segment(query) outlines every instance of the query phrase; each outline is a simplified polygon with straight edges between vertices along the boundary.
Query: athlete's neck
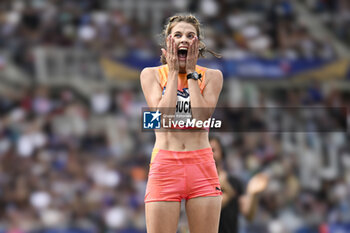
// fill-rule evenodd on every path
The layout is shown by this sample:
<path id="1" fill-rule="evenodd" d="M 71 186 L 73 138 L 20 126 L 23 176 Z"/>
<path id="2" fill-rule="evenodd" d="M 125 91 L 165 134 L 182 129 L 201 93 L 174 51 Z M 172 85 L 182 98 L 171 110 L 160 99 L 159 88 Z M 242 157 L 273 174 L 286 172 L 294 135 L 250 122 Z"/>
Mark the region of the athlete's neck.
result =
<path id="1" fill-rule="evenodd" d="M 186 74 L 186 67 L 181 68 L 180 66 L 179 73 L 182 74 Z"/>

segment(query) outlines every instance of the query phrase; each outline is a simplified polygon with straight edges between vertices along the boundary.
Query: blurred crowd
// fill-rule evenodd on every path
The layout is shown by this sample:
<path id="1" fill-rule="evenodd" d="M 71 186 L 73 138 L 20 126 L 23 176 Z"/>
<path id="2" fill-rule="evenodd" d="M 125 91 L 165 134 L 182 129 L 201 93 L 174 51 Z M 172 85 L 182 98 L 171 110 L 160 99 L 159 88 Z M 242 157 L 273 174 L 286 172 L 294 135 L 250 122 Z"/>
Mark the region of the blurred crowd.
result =
<path id="1" fill-rule="evenodd" d="M 18 93 L 11 91 L 1 93 L 0 106 L 0 229 L 7 229 L 11 232 L 29 232 L 45 229 L 87 229 L 87 232 L 102 232 L 109 229 L 118 229 L 132 227 L 143 230 L 145 226 L 143 197 L 145 188 L 148 159 L 147 150 L 136 146 L 152 134 L 139 136 L 139 122 L 129 122 L 133 118 L 138 119 L 140 112 L 139 106 L 132 111 L 133 105 L 137 104 L 137 95 L 133 94 L 132 90 L 116 92 L 115 98 L 98 90 L 86 101 L 69 89 L 56 90 L 45 87 L 38 87 L 34 92 L 24 88 Z"/>
<path id="2" fill-rule="evenodd" d="M 129 89 L 108 91 L 97 89 L 87 99 L 68 88 L 53 88 L 38 86 L 34 91 L 21 87 L 17 87 L 18 92 L 8 91 L 0 94 L 0 229 L 9 229 L 9 232 L 39 232 L 43 229 L 74 229 L 78 232 L 94 232 L 106 230 L 119 230 L 116 232 L 145 232 L 144 197 L 149 162 L 154 140 L 153 132 L 141 132 L 141 106 L 147 106 L 140 89 Z M 319 133 L 312 132 L 278 133 L 269 132 L 255 133 L 217 133 L 222 140 L 228 155 L 227 165 L 229 173 L 238 177 L 245 183 L 257 172 L 265 172 L 271 176 L 271 181 L 259 204 L 259 210 L 255 221 L 243 228 L 249 232 L 293 233 L 305 228 L 310 230 L 317 229 L 323 224 L 350 222 L 350 210 L 348 201 L 350 197 L 350 159 L 349 134 L 340 132 Z M 277 90 L 266 92 L 253 85 L 235 80 L 228 81 L 220 101 L 223 106 L 256 106 L 257 102 L 265 106 L 303 106 L 308 108 L 318 106 L 340 106 L 349 104 L 350 93 L 326 85 L 303 87 L 293 90 Z M 183 215 L 180 222 L 182 232 L 186 232 L 185 227 L 186 220 Z M 271 117 L 269 124 L 274 124 Z"/>
<path id="3" fill-rule="evenodd" d="M 241 59 L 255 57 L 296 59 L 301 58 L 317 58 L 330 59 L 336 56 L 334 49 L 327 39 L 321 40 L 315 39 L 308 30 L 298 19 L 298 15 L 293 6 L 293 1 L 287 0 L 276 0 L 262 1 L 254 0 L 218 1 L 210 0 L 192 1 L 188 0 L 174 1 L 162 8 L 157 7 L 160 3 L 156 0 L 151 0 L 144 6 L 144 10 L 138 10 L 139 1 L 130 1 L 130 14 L 125 14 L 122 6 L 124 1 L 108 1 L 86 0 L 77 1 L 37 0 L 28 1 L 18 0 L 2 0 L 0 4 L 0 48 L 11 52 L 13 60 L 22 67 L 29 71 L 33 71 L 33 48 L 37 46 L 56 46 L 66 48 L 88 49 L 98 51 L 101 55 L 126 56 L 133 54 L 142 58 L 156 57 L 160 55 L 159 43 L 161 37 L 155 35 L 155 31 L 160 35 L 165 19 L 177 12 L 192 12 L 203 22 L 204 36 L 207 46 L 216 50 L 224 55 L 224 57 Z M 346 24 L 340 23 L 333 29 L 346 32 Z M 153 15 L 161 14 L 156 24 L 152 19 Z M 343 7 L 339 9 L 346 11 Z M 156 30 L 152 28 L 156 26 Z"/>
<path id="4" fill-rule="evenodd" d="M 153 133 L 141 132 L 141 108 L 147 106 L 138 83 L 126 88 L 98 88 L 86 95 L 70 87 L 53 87 L 41 85 L 20 86 L 0 91 L 0 232 L 100 232 L 145 233 L 144 198 L 150 158 L 154 141 Z M 0 5 L 0 50 L 5 51 L 13 62 L 29 74 L 35 74 L 35 57 L 32 50 L 39 46 L 43 48 L 78 49 L 93 51 L 100 55 L 125 57 L 135 55 L 145 59 L 160 56 L 160 37 L 154 33 L 154 20 L 146 20 L 160 12 L 162 21 L 158 22 L 157 30 L 160 34 L 166 18 L 177 12 L 193 12 L 203 23 L 203 33 L 207 46 L 220 53 L 226 58 L 243 59 L 255 57 L 296 59 L 301 58 L 314 58 L 331 59 L 337 56 L 331 43 L 326 40 L 315 39 L 307 28 L 300 22 L 292 0 L 246 0 L 226 1 L 202 0 L 198 1 L 174 0 L 165 5 L 157 0 L 153 0 L 140 12 L 130 7 L 132 14 L 126 14 L 123 7 L 132 6 L 143 1 L 55 0 L 1 0 Z M 329 225 L 350 223 L 350 161 L 349 132 L 334 132 L 321 133 L 312 128 L 301 132 L 280 133 L 276 132 L 246 133 L 241 132 L 215 133 L 221 138 L 228 156 L 227 167 L 229 173 L 238 177 L 245 183 L 257 172 L 265 172 L 271 176 L 271 181 L 260 202 L 256 219 L 250 224 L 242 223 L 242 232 L 301 233 L 324 232 Z M 227 78 L 219 102 L 220 107 L 277 107 L 295 106 L 307 108 L 317 107 L 321 108 L 350 106 L 350 96 L 349 91 L 321 83 L 312 83 L 294 88 L 264 89 L 253 84 Z M 345 1 L 310 0 L 305 2 L 314 11 L 333 15 L 328 22 L 339 37 L 348 41 L 348 16 L 349 4 Z M 183 212 L 180 223 L 180 233 L 186 233 L 186 219 Z M 277 123 L 271 118 L 267 118 L 267 129 Z M 324 122 L 313 122 L 316 129 L 322 128 Z M 252 114 L 252 124 L 256 120 Z"/>
<path id="5" fill-rule="evenodd" d="M 349 28 L 350 22 L 350 5 L 349 1 L 345 0 L 307 0 L 306 3 L 309 8 L 315 13 L 320 16 L 321 21 L 339 38 L 349 45 L 350 43 L 350 32 Z"/>
<path id="6" fill-rule="evenodd" d="M 291 132 L 275 133 L 271 132 L 249 133 L 218 134 L 226 146 L 226 153 L 228 154 L 227 165 L 229 172 L 247 183 L 250 178 L 259 171 L 269 174 L 272 178 L 267 190 L 262 196 L 257 216 L 253 224 L 248 224 L 245 232 L 268 232 L 272 233 L 287 232 L 336 232 L 332 225 L 348 225 L 350 213 L 350 175 L 349 171 L 350 161 L 349 133 L 343 132 L 316 133 L 310 128 L 301 132 Z M 349 91 L 341 91 L 327 83 L 322 85 L 315 83 L 298 88 L 275 89 L 271 92 L 262 90 L 251 84 L 242 84 L 235 80 L 229 80 L 226 84 L 227 101 L 222 101 L 226 106 L 237 107 L 241 106 L 278 107 L 298 106 L 300 108 L 313 108 L 324 107 L 349 106 Z M 268 117 L 266 124 L 277 124 L 273 117 Z M 323 123 L 318 122 L 315 124 L 326 124 L 328 120 Z M 252 113 L 251 118 L 255 119 Z"/>

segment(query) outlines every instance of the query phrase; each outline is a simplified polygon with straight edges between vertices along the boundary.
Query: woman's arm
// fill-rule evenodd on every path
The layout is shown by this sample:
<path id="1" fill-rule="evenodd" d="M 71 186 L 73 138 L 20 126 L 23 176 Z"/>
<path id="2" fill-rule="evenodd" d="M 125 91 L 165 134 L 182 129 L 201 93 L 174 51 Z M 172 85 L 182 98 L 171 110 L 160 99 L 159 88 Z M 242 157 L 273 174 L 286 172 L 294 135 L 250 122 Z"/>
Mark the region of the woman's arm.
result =
<path id="1" fill-rule="evenodd" d="M 162 95 L 162 90 L 159 82 L 157 79 L 156 73 L 154 69 L 155 68 L 147 68 L 143 69 L 140 75 L 140 80 L 142 89 L 147 103 L 150 109 L 151 108 L 152 109 L 157 107 L 161 99 Z"/>
<path id="2" fill-rule="evenodd" d="M 215 108 L 222 88 L 223 82 L 223 76 L 220 70 L 207 69 L 206 73 L 206 77 L 207 83 L 204 90 L 202 96 L 197 80 L 192 79 L 188 80 L 188 85 L 190 94 L 191 102 L 192 115 L 194 119 L 201 120 L 207 120 L 212 114 Z M 199 50 L 199 42 L 197 37 L 194 37 L 190 43 L 187 57 L 186 72 L 187 74 L 191 73 L 195 71 L 195 67 L 197 63 Z"/>
<path id="3" fill-rule="evenodd" d="M 167 61 L 169 70 L 168 75 L 167 84 L 164 95 L 162 97 L 162 90 L 159 80 L 159 76 L 158 71 L 154 68 L 146 68 L 142 71 L 140 76 L 142 89 L 149 107 L 150 109 L 166 108 L 175 109 L 177 100 L 177 95 L 178 75 L 179 69 L 177 53 L 176 47 L 174 39 L 170 35 L 167 39 L 167 50 L 163 49 L 162 50 L 163 55 L 165 56 Z"/>
<path id="4" fill-rule="evenodd" d="M 162 89 L 157 77 L 158 77 L 157 70 L 153 68 L 146 68 L 141 71 L 140 79 L 143 92 L 148 105 L 150 109 L 155 110 L 162 107 L 175 108 L 176 104 L 177 96 L 177 77 L 175 73 L 169 72 L 169 75 L 166 89 L 164 94 L 162 97 Z"/>
<path id="5" fill-rule="evenodd" d="M 247 191 L 245 195 L 240 198 L 240 210 L 247 220 L 252 221 L 253 217 L 254 218 L 258 203 L 259 198 L 259 194 L 263 192 L 266 189 L 269 182 L 269 177 L 262 173 L 255 175 L 249 182 L 247 187 Z"/>
<path id="6" fill-rule="evenodd" d="M 206 73 L 206 77 L 207 83 L 204 90 L 202 96 L 197 80 L 190 79 L 188 82 L 189 89 L 191 101 L 191 106 L 193 118 L 201 120 L 207 120 L 212 114 L 215 108 L 222 88 L 223 82 L 223 76 L 220 70 L 207 69 Z"/>
<path id="7" fill-rule="evenodd" d="M 256 194 L 252 194 L 246 193 L 248 194 L 243 195 L 239 200 L 240 211 L 246 219 L 246 220 L 251 221 L 253 220 L 257 208 L 258 202 L 258 195 Z"/>

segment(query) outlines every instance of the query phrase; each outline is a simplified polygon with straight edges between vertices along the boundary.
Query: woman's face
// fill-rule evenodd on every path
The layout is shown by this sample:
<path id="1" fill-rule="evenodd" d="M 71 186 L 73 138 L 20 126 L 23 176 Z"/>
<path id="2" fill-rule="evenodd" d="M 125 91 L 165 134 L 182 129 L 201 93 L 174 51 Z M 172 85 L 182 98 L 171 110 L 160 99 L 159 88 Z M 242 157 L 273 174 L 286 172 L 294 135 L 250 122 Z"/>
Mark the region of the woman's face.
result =
<path id="1" fill-rule="evenodd" d="M 177 22 L 172 29 L 170 34 L 171 34 L 175 41 L 175 45 L 176 45 L 180 69 L 185 69 L 186 67 L 187 51 L 189 47 L 190 41 L 196 37 L 197 35 L 195 27 L 192 24 L 184 22 Z M 180 52 L 178 51 L 183 50 Z"/>

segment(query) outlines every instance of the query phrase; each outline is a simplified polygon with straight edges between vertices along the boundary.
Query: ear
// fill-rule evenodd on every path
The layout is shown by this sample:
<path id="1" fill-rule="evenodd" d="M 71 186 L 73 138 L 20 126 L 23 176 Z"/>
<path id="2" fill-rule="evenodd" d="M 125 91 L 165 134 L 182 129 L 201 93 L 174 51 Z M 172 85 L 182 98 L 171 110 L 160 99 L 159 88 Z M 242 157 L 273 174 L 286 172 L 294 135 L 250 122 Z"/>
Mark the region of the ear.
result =
<path id="1" fill-rule="evenodd" d="M 166 56 L 167 51 L 163 48 L 161 48 L 161 49 L 162 54 L 165 58 Z"/>

